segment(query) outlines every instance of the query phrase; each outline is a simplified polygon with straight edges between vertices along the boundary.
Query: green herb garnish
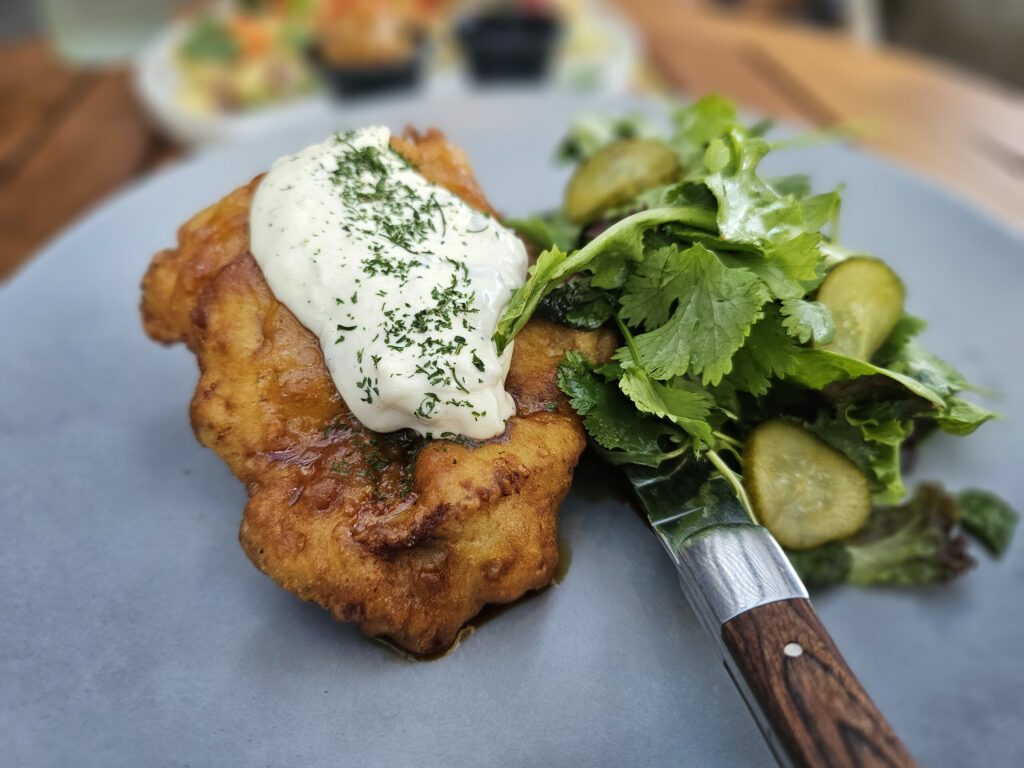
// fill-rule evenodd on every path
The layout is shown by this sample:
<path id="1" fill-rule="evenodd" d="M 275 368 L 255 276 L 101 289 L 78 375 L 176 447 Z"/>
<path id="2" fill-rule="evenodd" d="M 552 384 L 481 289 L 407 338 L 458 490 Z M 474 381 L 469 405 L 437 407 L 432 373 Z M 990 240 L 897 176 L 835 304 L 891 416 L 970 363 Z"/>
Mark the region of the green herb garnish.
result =
<path id="1" fill-rule="evenodd" d="M 840 198 L 838 192 L 813 195 L 805 176 L 766 180 L 757 173 L 760 161 L 773 146 L 764 137 L 766 125 L 745 126 L 728 101 L 711 96 L 673 114 L 674 132 L 662 139 L 680 169 L 670 182 L 638 190 L 633 198 L 572 224 L 562 210 L 510 223 L 543 250 L 493 335 L 500 353 L 534 313 L 583 330 L 606 325 L 616 329 L 621 343 L 611 362 L 595 367 L 576 351 L 566 355 L 558 370 L 558 384 L 581 415 L 592 445 L 606 460 L 626 468 L 650 514 L 652 505 L 688 502 L 688 509 L 741 510 L 746 520 L 757 522 L 763 499 L 785 498 L 785 492 L 757 494 L 753 503 L 743 481 L 745 443 L 758 425 L 772 419 L 786 421 L 821 441 L 822 467 L 796 467 L 793 482 L 829 483 L 814 473 L 823 467 L 830 447 L 849 460 L 844 472 L 862 473 L 875 504 L 898 504 L 905 495 L 900 452 L 932 430 L 967 436 L 995 414 L 961 396 L 971 388 L 957 370 L 928 352 L 916 340 L 925 323 L 902 312 L 902 286 L 883 263 L 858 255 L 857 269 L 845 269 L 843 281 L 817 292 L 836 266 L 852 256 L 836 244 Z M 1005 550 L 1016 515 L 995 497 L 974 492 L 950 503 L 940 491 L 926 487 L 905 506 L 878 507 L 871 515 L 865 489 L 860 530 L 842 540 L 793 555 L 810 582 L 915 583 L 958 574 L 969 563 L 958 535 L 959 525 L 997 553 Z M 566 156 L 581 160 L 623 134 L 614 120 L 604 130 L 591 121 L 562 146 Z M 856 274 L 891 288 L 885 298 L 858 299 Z M 660 498 L 640 490 L 668 480 L 676 490 Z M 818 542 L 829 538 L 829 525 L 819 527 Z"/>

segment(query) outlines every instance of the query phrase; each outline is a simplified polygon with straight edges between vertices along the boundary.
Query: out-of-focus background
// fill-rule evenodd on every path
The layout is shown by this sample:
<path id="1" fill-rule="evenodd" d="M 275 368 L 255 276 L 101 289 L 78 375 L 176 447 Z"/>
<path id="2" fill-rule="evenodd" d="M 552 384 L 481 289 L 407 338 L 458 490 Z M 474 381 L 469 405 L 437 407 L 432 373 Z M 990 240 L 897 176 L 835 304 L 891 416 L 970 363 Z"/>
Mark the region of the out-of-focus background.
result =
<path id="1" fill-rule="evenodd" d="M 809 127 L 856 124 L 863 144 L 938 181 L 1012 224 L 1024 224 L 1024 7 L 1018 0 L 423 0 L 4 0 L 0 4 L 0 279 L 13 274 L 44 242 L 95 203 L 138 177 L 205 147 L 246 138 L 321 111 L 381 100 L 421 100 L 505 89 L 550 89 L 573 94 L 618 92 L 687 98 L 715 90 L 753 111 Z"/>

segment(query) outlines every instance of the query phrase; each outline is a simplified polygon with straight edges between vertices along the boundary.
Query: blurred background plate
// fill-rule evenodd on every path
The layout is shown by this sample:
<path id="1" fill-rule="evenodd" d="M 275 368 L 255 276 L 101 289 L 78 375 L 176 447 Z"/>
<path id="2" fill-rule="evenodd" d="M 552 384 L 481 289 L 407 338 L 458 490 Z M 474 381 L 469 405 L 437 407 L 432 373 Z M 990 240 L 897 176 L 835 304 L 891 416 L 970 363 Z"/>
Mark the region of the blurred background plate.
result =
<path id="1" fill-rule="evenodd" d="M 158 127 L 168 136 L 186 145 L 199 146 L 224 141 L 234 141 L 260 135 L 289 123 L 321 120 L 332 110 L 328 97 L 320 91 L 298 96 L 290 100 L 272 103 L 259 108 L 234 112 L 200 111 L 188 108 L 181 100 L 182 83 L 180 70 L 175 61 L 175 56 L 188 30 L 188 22 L 180 22 L 170 25 L 155 38 L 138 57 L 133 68 L 133 80 L 137 96 Z"/>
<path id="2" fill-rule="evenodd" d="M 0 605 L 0 742 L 11 765 L 558 765 L 770 766 L 759 732 L 683 597 L 658 542 L 626 505 L 609 496 L 602 469 L 584 466 L 562 512 L 561 533 L 573 553 L 565 580 L 486 623 L 452 654 L 431 664 L 409 662 L 281 590 L 249 564 L 235 540 L 245 493 L 214 454 L 195 443 L 186 411 L 196 379 L 195 362 L 184 348 L 163 349 L 144 338 L 137 313 L 139 279 L 154 252 L 171 244 L 183 220 L 266 168 L 272 160 L 342 127 L 370 124 L 437 126 L 465 146 L 495 207 L 516 215 L 558 203 L 566 173 L 549 163 L 552 149 L 576 111 L 654 109 L 652 102 L 582 99 L 549 93 L 413 103 L 322 114 L 248 142 L 213 150 L 134 186 L 59 238 L 0 292 L 5 367 L 0 382 Z M 959 364 L 978 385 L 1006 392 L 1006 421 L 985 426 L 969 443 L 940 438 L 924 446 L 916 476 L 993 489 L 1019 508 L 1024 504 L 1024 473 L 1020 473 L 1024 340 L 1019 332 L 1019 286 L 1024 284 L 1024 240 L 939 190 L 864 154 L 834 146 L 781 153 L 770 171 L 810 170 L 818 188 L 847 181 L 842 240 L 888 259 L 909 284 L 909 310 L 932 320 L 924 341 L 936 352 Z M 813 598 L 849 663 L 914 754 L 926 765 L 1024 765 L 1024 735 L 1018 726 L 1024 678 L 1024 542 L 1019 536 L 1002 562 L 987 561 L 956 583 L 906 591 L 842 588 Z"/>
<path id="3" fill-rule="evenodd" d="M 182 47 L 203 17 L 169 23 L 146 44 L 132 63 L 132 80 L 136 96 L 157 128 L 167 137 L 188 147 L 199 147 L 258 136 L 290 124 L 321 121 L 341 108 L 357 107 L 368 99 L 378 101 L 396 95 L 387 91 L 333 100 L 320 83 L 285 97 L 273 97 L 258 105 L 237 105 L 229 109 L 199 103 L 202 86 L 211 87 L 209 83 L 189 83 L 180 60 Z M 548 76 L 488 85 L 503 90 L 544 89 L 572 93 L 603 91 L 613 93 L 627 92 L 638 76 L 641 46 L 633 29 L 614 11 L 600 3 L 583 4 L 569 1 L 562 14 L 568 19 Z M 396 94 L 407 99 L 451 98 L 472 95 L 482 86 L 474 83 L 463 65 L 461 54 L 450 34 L 437 33 L 424 46 L 426 81 Z M 307 65 L 311 75 L 315 68 L 311 60 Z"/>

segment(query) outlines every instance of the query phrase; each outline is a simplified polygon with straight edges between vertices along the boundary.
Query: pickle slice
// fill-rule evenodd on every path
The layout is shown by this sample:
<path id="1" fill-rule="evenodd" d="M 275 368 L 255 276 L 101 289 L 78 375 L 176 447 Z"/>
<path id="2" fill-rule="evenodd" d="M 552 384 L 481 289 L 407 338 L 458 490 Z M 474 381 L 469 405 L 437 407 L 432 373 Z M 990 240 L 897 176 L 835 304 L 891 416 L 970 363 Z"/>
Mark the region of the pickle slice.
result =
<path id="1" fill-rule="evenodd" d="M 780 420 L 772 420 L 759 425 L 751 434 L 744 449 L 743 480 L 753 507 L 760 521 L 782 545 L 792 549 L 805 549 L 854 534 L 865 524 L 871 508 L 871 494 L 867 479 L 849 459 L 800 427 Z"/>
<path id="2" fill-rule="evenodd" d="M 646 189 L 672 181 L 679 175 L 679 163 L 675 153 L 658 140 L 646 138 L 630 138 L 615 141 L 606 145 L 594 153 L 578 167 L 570 180 L 565 193 L 565 212 L 574 222 L 587 223 L 609 208 L 627 201 Z"/>
<path id="3" fill-rule="evenodd" d="M 829 307 L 835 326 L 835 333 L 831 342 L 821 348 L 868 362 L 890 334 L 903 312 L 904 294 L 902 283 L 894 272 L 881 260 L 868 257 L 855 257 L 842 262 L 832 269 L 818 290 L 817 300 Z"/>

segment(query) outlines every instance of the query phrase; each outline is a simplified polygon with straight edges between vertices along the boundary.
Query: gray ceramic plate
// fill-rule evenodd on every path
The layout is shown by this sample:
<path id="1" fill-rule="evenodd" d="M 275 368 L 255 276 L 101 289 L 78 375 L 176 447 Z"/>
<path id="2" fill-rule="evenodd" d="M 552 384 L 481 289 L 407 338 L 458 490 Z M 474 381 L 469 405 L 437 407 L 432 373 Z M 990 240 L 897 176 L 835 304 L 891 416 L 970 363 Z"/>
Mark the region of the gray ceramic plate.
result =
<path id="1" fill-rule="evenodd" d="M 138 282 L 153 252 L 174 242 L 175 228 L 190 215 L 263 169 L 275 158 L 342 126 L 375 122 L 440 126 L 467 148 L 496 207 L 521 214 L 557 202 L 564 178 L 547 158 L 578 103 L 508 96 L 484 100 L 383 107 L 310 122 L 254 143 L 199 156 L 120 195 L 61 237 L 0 293 L 0 740 L 7 765 L 606 766 L 637 765 L 754 766 L 772 762 L 751 718 L 677 587 L 675 572 L 651 534 L 628 508 L 582 480 L 562 510 L 562 533 L 572 550 L 565 581 L 491 620 L 448 657 L 430 664 L 409 662 L 280 590 L 251 566 L 235 541 L 245 493 L 214 455 L 194 442 L 186 408 L 196 379 L 196 364 L 184 348 L 161 349 L 143 336 L 137 317 Z M 1024 241 L 967 206 L 869 156 L 836 147 L 792 152 L 774 163 L 776 171 L 810 169 L 821 188 L 847 181 L 843 240 L 888 258 L 909 284 L 909 308 L 933 321 L 925 340 L 982 385 L 1005 392 L 1006 418 L 965 441 L 938 438 L 921 453 L 917 476 L 989 488 L 1024 507 L 1021 298 L 1024 281 Z M 955 584 L 908 591 L 841 589 L 814 599 L 849 662 L 914 754 L 926 765 L 1023 765 L 1024 737 L 1020 722 L 1024 684 L 1024 536 L 1001 563 L 988 560 Z"/>

